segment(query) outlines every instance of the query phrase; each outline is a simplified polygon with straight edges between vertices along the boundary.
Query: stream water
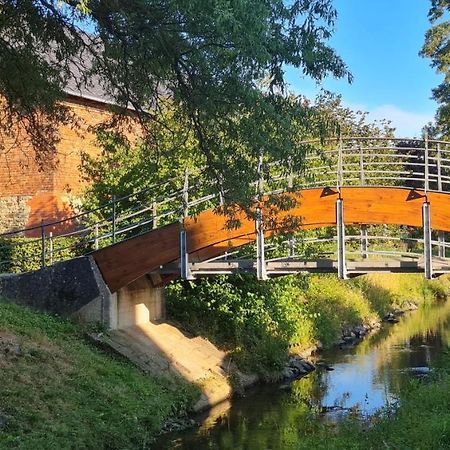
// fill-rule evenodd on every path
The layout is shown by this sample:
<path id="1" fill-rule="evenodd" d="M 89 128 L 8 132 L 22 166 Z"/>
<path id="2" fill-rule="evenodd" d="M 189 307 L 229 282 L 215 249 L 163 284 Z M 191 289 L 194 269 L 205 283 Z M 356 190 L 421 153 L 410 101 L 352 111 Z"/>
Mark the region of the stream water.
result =
<path id="1" fill-rule="evenodd" d="M 413 377 L 426 377 L 433 363 L 450 344 L 450 301 L 438 305 L 426 306 L 415 312 L 402 316 L 397 324 L 387 324 L 376 334 L 368 337 L 357 346 L 324 352 L 319 356 L 335 370 L 329 371 L 319 369 L 305 377 L 288 384 L 256 387 L 243 398 L 237 398 L 214 409 L 206 416 L 198 419 L 201 423 L 200 427 L 163 436 L 155 448 L 163 450 L 175 449 L 180 450 L 236 450 L 240 449 L 257 450 L 261 449 L 282 450 L 293 448 L 305 433 L 313 432 L 313 420 L 337 421 L 351 412 L 369 415 L 388 405 L 397 405 L 399 388 Z"/>

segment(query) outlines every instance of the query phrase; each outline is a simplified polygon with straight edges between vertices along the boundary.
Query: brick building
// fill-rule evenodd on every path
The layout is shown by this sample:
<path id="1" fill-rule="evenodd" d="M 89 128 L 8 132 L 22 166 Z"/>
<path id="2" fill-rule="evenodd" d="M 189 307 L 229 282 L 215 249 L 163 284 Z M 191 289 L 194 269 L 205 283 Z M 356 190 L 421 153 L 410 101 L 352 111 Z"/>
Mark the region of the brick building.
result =
<path id="1" fill-rule="evenodd" d="M 95 142 L 95 136 L 90 128 L 102 122 L 110 116 L 109 106 L 112 102 L 106 97 L 98 87 L 80 89 L 69 85 L 66 90 L 67 96 L 65 104 L 69 106 L 77 118 L 77 127 L 62 125 L 59 130 L 60 140 L 57 147 L 57 158 L 59 162 L 55 168 L 40 170 L 37 164 L 32 156 L 25 139 L 18 138 L 8 143 L 6 152 L 0 155 L 0 233 L 38 225 L 65 218 L 73 214 L 72 206 L 83 189 L 83 184 L 80 173 L 81 155 L 83 151 L 95 156 L 100 151 Z"/>

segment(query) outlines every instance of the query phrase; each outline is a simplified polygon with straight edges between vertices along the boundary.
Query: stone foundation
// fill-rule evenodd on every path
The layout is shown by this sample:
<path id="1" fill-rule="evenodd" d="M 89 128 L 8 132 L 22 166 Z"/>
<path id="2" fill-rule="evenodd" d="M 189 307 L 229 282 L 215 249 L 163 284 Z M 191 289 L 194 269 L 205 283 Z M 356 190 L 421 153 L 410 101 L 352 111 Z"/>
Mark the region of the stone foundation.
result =
<path id="1" fill-rule="evenodd" d="M 165 305 L 164 288 L 155 288 L 148 276 L 142 277 L 115 293 L 111 293 L 106 285 L 94 260 L 90 257 L 81 257 L 28 273 L 0 275 L 0 296 L 15 303 L 26 305 L 40 311 L 73 318 L 79 321 L 89 323 L 100 323 L 111 329 L 120 329 L 153 321 L 162 321 L 165 316 Z"/>
<path id="2" fill-rule="evenodd" d="M 0 233 L 4 233 L 13 230 L 27 228 L 28 220 L 31 210 L 29 203 L 31 196 L 18 196 L 0 197 Z"/>

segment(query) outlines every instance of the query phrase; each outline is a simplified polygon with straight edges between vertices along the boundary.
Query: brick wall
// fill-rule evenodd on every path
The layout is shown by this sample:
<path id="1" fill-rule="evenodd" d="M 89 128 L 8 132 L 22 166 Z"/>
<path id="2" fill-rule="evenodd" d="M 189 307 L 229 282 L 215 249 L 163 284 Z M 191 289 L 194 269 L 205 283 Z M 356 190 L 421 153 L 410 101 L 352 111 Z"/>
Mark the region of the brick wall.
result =
<path id="1" fill-rule="evenodd" d="M 82 192 L 83 184 L 80 173 L 81 155 L 83 151 L 96 156 L 100 151 L 95 141 L 95 136 L 89 128 L 108 119 L 111 115 L 108 109 L 108 105 L 72 96 L 67 98 L 66 103 L 76 115 L 77 121 L 77 127 L 61 126 L 59 132 L 61 138 L 57 148 L 59 161 L 56 168 L 40 170 L 33 157 L 33 153 L 25 137 L 17 136 L 7 144 L 4 154 L 0 154 L 0 232 L 29 227 L 65 218 L 73 214 L 71 203 Z"/>

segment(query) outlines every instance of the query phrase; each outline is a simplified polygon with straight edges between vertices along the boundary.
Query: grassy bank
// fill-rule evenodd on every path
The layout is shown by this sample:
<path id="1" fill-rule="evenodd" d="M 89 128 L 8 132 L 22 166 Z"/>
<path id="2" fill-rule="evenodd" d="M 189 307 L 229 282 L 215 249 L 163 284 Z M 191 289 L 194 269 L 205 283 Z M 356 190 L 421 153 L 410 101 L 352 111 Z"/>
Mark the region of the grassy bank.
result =
<path id="1" fill-rule="evenodd" d="M 128 362 L 107 354 L 92 346 L 84 337 L 82 329 L 66 321 L 50 316 L 36 313 L 22 307 L 0 302 L 0 448 L 37 449 L 101 449 L 146 448 L 167 418 L 184 412 L 198 396 L 197 391 L 180 380 L 154 377 L 142 373 Z"/>
<path id="2" fill-rule="evenodd" d="M 208 337 L 214 343 L 230 351 L 240 366 L 246 370 L 256 371 L 267 378 L 273 377 L 284 365 L 289 349 L 300 352 L 317 344 L 327 347 L 332 346 L 338 338 L 343 328 L 376 322 L 390 310 L 404 307 L 409 301 L 419 305 L 433 300 L 438 296 L 445 296 L 450 286 L 450 279 L 442 277 L 428 282 L 420 274 L 382 275 L 376 274 L 342 282 L 334 276 L 292 276 L 275 279 L 262 283 L 251 277 L 240 276 L 206 279 L 194 282 L 177 282 L 168 287 L 168 315 L 192 332 Z"/>

